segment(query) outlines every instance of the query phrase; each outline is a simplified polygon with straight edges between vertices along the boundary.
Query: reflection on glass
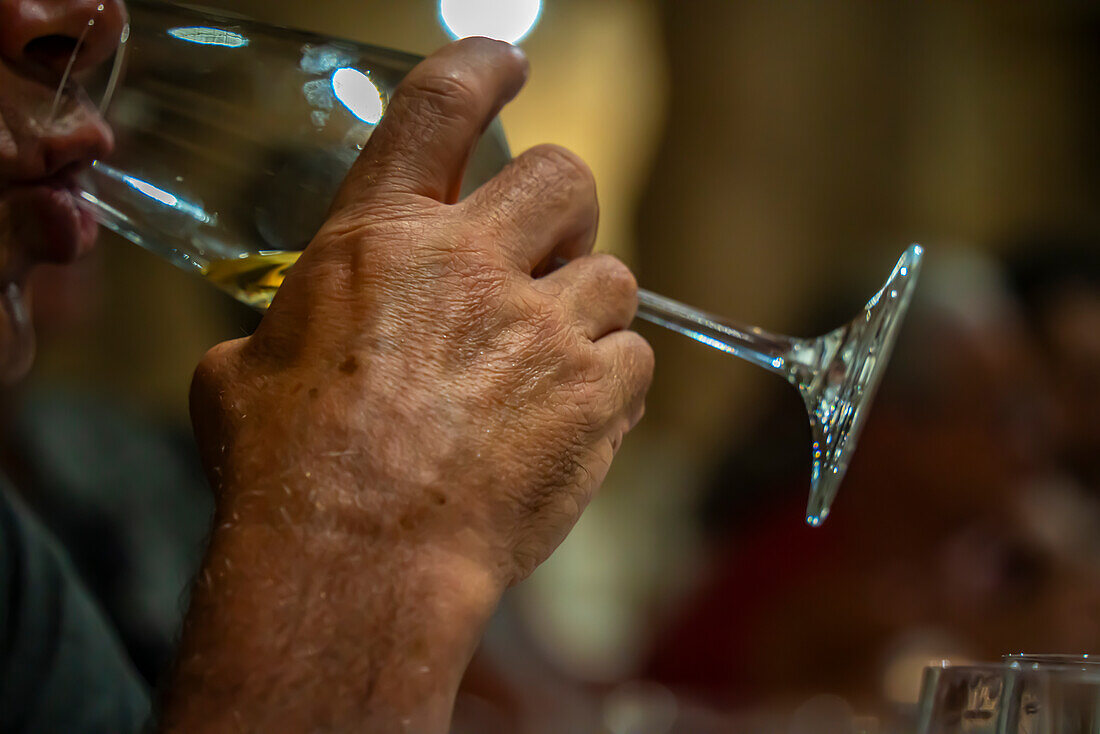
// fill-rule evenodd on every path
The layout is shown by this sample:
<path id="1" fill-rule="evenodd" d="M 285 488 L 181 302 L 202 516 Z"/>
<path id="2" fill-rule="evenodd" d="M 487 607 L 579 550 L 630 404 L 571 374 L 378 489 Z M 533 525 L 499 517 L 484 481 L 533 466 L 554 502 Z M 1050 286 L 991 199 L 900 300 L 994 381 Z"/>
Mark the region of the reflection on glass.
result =
<path id="1" fill-rule="evenodd" d="M 348 67 L 337 69 L 332 76 L 332 87 L 335 97 L 356 117 L 369 124 L 377 124 L 381 119 L 384 108 L 384 101 L 381 94 L 366 74 L 356 69 Z"/>
<path id="2" fill-rule="evenodd" d="M 213 224 L 215 220 L 198 205 L 182 200 L 175 195 L 148 182 L 123 173 L 101 161 L 97 161 L 93 165 L 96 172 L 117 181 L 127 184 L 136 191 L 151 200 L 173 209 L 188 218 L 202 224 Z M 92 203 L 97 199 L 91 192 L 83 191 L 82 196 L 86 202 Z"/>
<path id="3" fill-rule="evenodd" d="M 197 44 L 237 48 L 248 45 L 248 39 L 238 33 L 225 29 L 206 27 L 180 27 L 167 30 L 168 34 L 177 39 Z"/>

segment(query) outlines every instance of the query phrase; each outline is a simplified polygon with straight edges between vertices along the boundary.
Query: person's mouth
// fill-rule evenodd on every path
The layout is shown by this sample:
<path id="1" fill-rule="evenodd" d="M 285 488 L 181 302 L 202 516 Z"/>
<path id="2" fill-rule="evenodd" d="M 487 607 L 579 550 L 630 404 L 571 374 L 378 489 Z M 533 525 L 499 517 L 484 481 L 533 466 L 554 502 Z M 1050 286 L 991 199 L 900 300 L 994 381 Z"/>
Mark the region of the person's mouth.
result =
<path id="1" fill-rule="evenodd" d="M 11 209 L 12 233 L 16 246 L 25 253 L 29 261 L 62 264 L 71 262 L 93 249 L 98 233 L 98 225 L 89 212 L 78 205 L 81 189 L 73 175 L 64 174 L 37 181 L 27 182 L 15 187 L 5 198 Z"/>

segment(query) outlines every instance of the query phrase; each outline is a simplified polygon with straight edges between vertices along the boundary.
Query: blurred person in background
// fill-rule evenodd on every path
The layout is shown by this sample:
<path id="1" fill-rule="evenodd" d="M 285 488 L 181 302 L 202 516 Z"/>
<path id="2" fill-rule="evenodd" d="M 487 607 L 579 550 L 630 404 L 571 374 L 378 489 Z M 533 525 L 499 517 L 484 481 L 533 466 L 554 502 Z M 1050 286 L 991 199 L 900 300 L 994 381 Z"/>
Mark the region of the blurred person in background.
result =
<path id="1" fill-rule="evenodd" d="M 641 418 L 653 353 L 628 327 L 636 306 L 634 278 L 614 257 L 590 256 L 598 213 L 592 175 L 572 153 L 548 145 L 530 150 L 461 204 L 455 203 L 465 161 L 485 126 L 525 83 L 527 62 L 514 46 L 472 38 L 445 48 L 410 72 L 334 203 L 330 218 L 292 271 L 255 335 L 213 348 L 197 369 L 191 394 L 193 424 L 215 501 L 214 524 L 158 719 L 162 731 L 446 731 L 463 671 L 504 588 L 523 579 L 560 543 L 600 484 L 626 432 Z M 77 173 L 112 147 L 111 132 L 77 88 L 57 86 L 68 68 L 79 71 L 110 58 L 126 21 L 120 0 L 0 0 L 0 378 L 12 385 L 28 371 L 34 347 L 26 290 L 31 272 L 41 263 L 69 264 L 90 251 L 96 224 L 74 206 Z M 4 479 L 0 502 L 0 728 L 6 731 L 136 731 L 149 709 L 148 693 L 65 555 Z M 546 266 L 560 256 L 572 261 L 551 273 Z"/>
<path id="2" fill-rule="evenodd" d="M 1058 439 L 1054 445 L 1058 469 L 1038 479 L 1023 496 L 1025 520 L 1049 551 L 1071 563 L 1100 567 L 1100 536 L 1095 532 L 1100 522 L 1100 391 L 1095 388 L 1100 371 L 1100 243 L 1093 237 L 1047 234 L 1023 237 L 1006 245 L 1009 281 L 1022 306 L 1026 322 L 1051 383 Z"/>
<path id="3" fill-rule="evenodd" d="M 1064 465 L 1095 496 L 1100 497 L 1100 393 L 1095 386 L 1100 371 L 1100 240 L 1079 236 L 1035 235 L 1007 245 L 1009 277 L 1054 383 L 1061 417 L 1064 422 L 1064 442 L 1061 448 Z"/>
<path id="4" fill-rule="evenodd" d="M 1100 639 L 1100 566 L 1077 554 L 1060 552 L 1047 541 L 1063 529 L 1040 521 L 1034 511 L 1036 492 L 1064 477 L 1065 433 L 1060 429 L 1052 367 L 1027 329 L 1023 313 L 1000 264 L 991 258 L 964 250 L 933 254 L 843 489 L 842 508 L 819 530 L 801 523 L 806 471 L 804 424 L 776 427 L 779 416 L 799 417 L 796 409 L 766 411 L 765 426 L 717 470 L 704 511 L 714 538 L 708 573 L 657 639 L 645 674 L 683 697 L 722 712 L 766 708 L 791 712 L 816 695 L 839 696 L 853 713 L 889 715 L 916 701 L 921 669 L 933 659 L 993 659 L 1015 650 L 1092 650 Z M 1096 513 L 1075 518 L 1095 538 Z M 792 449 L 789 456 L 777 455 L 779 443 Z"/>

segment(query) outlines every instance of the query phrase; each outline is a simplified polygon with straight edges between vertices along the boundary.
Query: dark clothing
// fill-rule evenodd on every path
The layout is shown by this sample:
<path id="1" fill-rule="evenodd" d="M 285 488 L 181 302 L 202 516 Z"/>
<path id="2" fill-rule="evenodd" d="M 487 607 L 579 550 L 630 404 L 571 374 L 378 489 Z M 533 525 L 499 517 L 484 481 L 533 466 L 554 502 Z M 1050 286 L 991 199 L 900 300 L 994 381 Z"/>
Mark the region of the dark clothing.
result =
<path id="1" fill-rule="evenodd" d="M 55 389 L 25 393 L 7 438 L 8 451 L 18 459 L 17 474 L 7 474 L 31 511 L 65 551 L 85 587 L 104 612 L 137 669 L 151 687 L 160 683 L 173 657 L 175 640 L 186 606 L 188 584 L 199 568 L 214 505 L 189 430 L 183 430 L 128 410 L 118 402 Z"/>
<path id="2" fill-rule="evenodd" d="M 5 480 L 0 479 L 0 731 L 7 733 L 32 733 L 115 734 L 139 731 L 149 713 L 149 694 L 102 614 L 85 589 L 58 544 L 12 493 Z"/>
<path id="3" fill-rule="evenodd" d="M 6 477 L 0 474 L 0 734 L 129 734 L 140 731 L 149 714 L 151 685 L 163 677 L 183 612 L 187 582 L 198 567 L 212 504 L 190 436 L 122 410 L 118 403 L 53 389 L 24 395 L 10 415 L 5 451 L 11 469 Z M 18 480 L 18 495 L 8 479 Z"/>

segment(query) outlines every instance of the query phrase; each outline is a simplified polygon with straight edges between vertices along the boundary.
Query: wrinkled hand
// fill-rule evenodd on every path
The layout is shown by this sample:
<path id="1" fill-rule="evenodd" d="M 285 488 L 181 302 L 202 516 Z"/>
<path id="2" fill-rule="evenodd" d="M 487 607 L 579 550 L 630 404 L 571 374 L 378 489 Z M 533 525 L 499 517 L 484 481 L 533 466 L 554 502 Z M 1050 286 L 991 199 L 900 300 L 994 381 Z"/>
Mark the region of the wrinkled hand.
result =
<path id="1" fill-rule="evenodd" d="M 335 202 L 330 218 L 293 268 L 255 335 L 214 348 L 198 367 L 192 390 L 193 420 L 224 519 L 352 533 L 416 555 L 422 551 L 486 571 L 501 588 L 524 577 L 559 545 L 602 482 L 622 439 L 641 416 L 654 360 L 647 342 L 628 328 L 636 307 L 636 283 L 627 268 L 610 256 L 590 255 L 599 214 L 592 174 L 574 154 L 551 145 L 530 149 L 466 200 L 455 203 L 465 164 L 483 129 L 526 80 L 526 62 L 513 47 L 481 38 L 454 43 L 416 68 L 405 80 Z M 556 258 L 570 259 L 568 264 L 544 275 Z"/>

